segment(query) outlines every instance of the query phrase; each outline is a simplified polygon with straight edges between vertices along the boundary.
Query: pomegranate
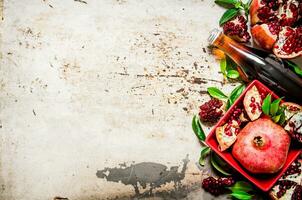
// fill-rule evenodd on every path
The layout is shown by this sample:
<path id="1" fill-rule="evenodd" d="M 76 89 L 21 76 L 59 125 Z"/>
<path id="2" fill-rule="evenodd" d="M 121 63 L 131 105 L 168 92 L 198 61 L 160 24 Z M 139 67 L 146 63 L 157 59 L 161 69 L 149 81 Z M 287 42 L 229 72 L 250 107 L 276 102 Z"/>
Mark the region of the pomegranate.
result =
<path id="1" fill-rule="evenodd" d="M 206 102 L 200 106 L 200 110 L 199 114 L 200 118 L 201 121 L 206 122 L 214 123 L 218 121 L 221 117 L 225 111 L 224 112 L 225 104 L 225 103 L 220 100 L 214 98 Z"/>
<path id="2" fill-rule="evenodd" d="M 266 24 L 256 25 L 251 28 L 251 33 L 253 37 L 254 42 L 259 46 L 261 46 L 263 49 L 270 50 L 272 49 L 277 39 L 277 38 L 279 31 L 280 26 L 276 26 L 276 24 L 274 23 L 268 23 Z"/>
<path id="3" fill-rule="evenodd" d="M 223 32 L 230 37 L 239 42 L 248 42 L 250 39 L 250 35 L 248 32 L 247 22 L 246 18 L 242 15 L 240 15 L 233 18 L 233 19 L 227 22 L 223 25 Z"/>
<path id="4" fill-rule="evenodd" d="M 243 102 L 245 110 L 249 118 L 253 121 L 259 118 L 262 113 L 261 103 L 262 101 L 261 96 L 256 86 L 253 86 L 250 90 L 246 92 Z"/>
<path id="5" fill-rule="evenodd" d="M 273 50 L 274 54 L 278 57 L 283 58 L 292 58 L 300 56 L 302 53 L 302 42 L 301 40 L 302 28 L 298 27 L 301 23 L 302 13 L 302 2 L 299 0 L 253 0 L 250 8 L 251 26 L 252 24 L 251 32 L 253 39 L 257 45 L 267 50 Z"/>
<path id="6" fill-rule="evenodd" d="M 302 111 L 302 107 L 299 105 L 295 103 L 289 102 L 283 102 L 285 103 L 281 103 L 280 106 L 284 106 L 285 108 L 285 120 L 288 121 L 292 116 L 300 111 Z"/>
<path id="7" fill-rule="evenodd" d="M 275 18 L 276 14 L 277 14 L 276 11 L 278 10 L 279 6 L 279 2 L 276 0 L 253 0 L 251 4 L 250 9 L 251 25 L 254 25 L 261 22 L 265 22 L 270 21 Z"/>
<path id="8" fill-rule="evenodd" d="M 233 123 L 227 123 L 224 125 L 216 128 L 216 138 L 219 144 L 219 149 L 220 151 L 224 151 L 230 147 L 236 140 L 237 136 L 236 136 L 239 130 L 238 127 L 239 129 L 237 122 L 233 120 L 234 121 L 234 125 Z"/>
<path id="9" fill-rule="evenodd" d="M 204 179 L 203 178 L 202 184 L 202 188 L 203 188 L 208 192 L 215 196 L 222 195 L 220 194 L 225 194 L 227 191 L 226 187 L 229 187 L 235 184 L 235 179 L 231 177 L 225 178 L 219 178 L 217 179 L 211 176 Z"/>
<path id="10" fill-rule="evenodd" d="M 279 34 L 279 38 L 275 44 L 273 48 L 273 51 L 275 55 L 281 58 L 293 58 L 302 55 L 302 27 L 294 28 L 293 28 L 286 26 L 287 27 L 283 27 Z"/>
<path id="11" fill-rule="evenodd" d="M 253 122 L 249 122 L 239 133 L 237 137 L 237 140 L 233 146 L 232 153 L 235 159 L 245 168 L 250 172 L 257 174 L 270 173 L 274 173 L 280 170 L 283 166 L 286 160 L 290 144 L 290 138 L 286 131 L 280 126 L 276 124 L 268 118 L 261 118 Z"/>
<path id="12" fill-rule="evenodd" d="M 302 111 L 299 111 L 299 112 L 293 115 L 288 121 L 284 129 L 289 132 L 289 133 L 294 140 L 300 142 L 298 143 L 302 143 Z"/>
<path id="13" fill-rule="evenodd" d="M 269 195 L 272 199 L 283 199 L 285 200 L 294 199 L 295 195 L 297 194 L 296 189 L 299 185 L 302 179 L 302 175 L 301 173 L 302 167 L 301 162 L 302 164 L 302 159 L 298 159 L 293 162 L 283 175 L 277 182 L 274 187 L 270 190 Z"/>

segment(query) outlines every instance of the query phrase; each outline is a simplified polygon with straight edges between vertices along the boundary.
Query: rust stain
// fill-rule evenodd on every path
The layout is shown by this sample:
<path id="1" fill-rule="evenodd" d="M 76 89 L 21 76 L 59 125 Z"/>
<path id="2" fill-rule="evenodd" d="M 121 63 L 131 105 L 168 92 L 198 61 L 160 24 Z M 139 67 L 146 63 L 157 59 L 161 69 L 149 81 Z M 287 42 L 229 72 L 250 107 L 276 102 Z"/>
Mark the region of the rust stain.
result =
<path id="1" fill-rule="evenodd" d="M 59 77 L 65 80 L 72 80 L 70 81 L 74 80 L 81 71 L 81 69 L 77 61 L 75 59 L 73 62 L 69 62 L 65 60 L 64 60 L 61 67 L 60 66 L 61 77 Z"/>

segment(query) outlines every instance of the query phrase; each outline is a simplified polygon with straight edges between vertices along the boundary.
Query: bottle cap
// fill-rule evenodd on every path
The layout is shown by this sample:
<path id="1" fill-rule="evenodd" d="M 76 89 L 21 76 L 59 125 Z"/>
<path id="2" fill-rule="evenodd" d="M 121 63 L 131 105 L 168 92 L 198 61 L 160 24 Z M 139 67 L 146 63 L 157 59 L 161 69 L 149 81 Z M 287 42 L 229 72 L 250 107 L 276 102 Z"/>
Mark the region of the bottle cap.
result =
<path id="1" fill-rule="evenodd" d="M 215 28 L 216 29 L 213 29 L 210 33 L 210 35 L 208 39 L 208 41 L 212 46 L 213 43 L 221 33 L 221 31 L 220 30 Z"/>

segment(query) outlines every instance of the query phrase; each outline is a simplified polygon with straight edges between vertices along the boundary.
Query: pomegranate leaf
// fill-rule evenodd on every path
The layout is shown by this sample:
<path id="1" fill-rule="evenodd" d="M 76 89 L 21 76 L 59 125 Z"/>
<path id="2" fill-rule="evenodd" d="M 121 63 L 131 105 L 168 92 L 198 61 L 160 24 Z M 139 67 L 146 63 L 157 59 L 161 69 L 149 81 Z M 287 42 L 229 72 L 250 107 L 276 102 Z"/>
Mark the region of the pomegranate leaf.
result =
<path id="1" fill-rule="evenodd" d="M 278 115 L 274 116 L 273 115 L 272 120 L 276 123 L 278 123 L 281 117 L 281 114 Z"/>
<path id="2" fill-rule="evenodd" d="M 221 59 L 220 64 L 220 69 L 224 76 L 225 74 L 225 77 L 227 73 L 226 68 L 227 64 L 226 66 L 226 59 Z"/>
<path id="3" fill-rule="evenodd" d="M 247 182 L 243 181 L 237 181 L 232 187 L 228 187 L 228 189 L 229 189 L 233 192 L 243 191 L 244 192 L 248 192 L 253 191 L 253 188 L 251 184 Z"/>
<path id="4" fill-rule="evenodd" d="M 234 17 L 239 13 L 239 9 L 233 8 L 226 10 L 224 14 L 222 16 L 219 21 L 219 25 L 221 26 L 226 22 L 230 20 Z"/>
<path id="5" fill-rule="evenodd" d="M 231 70 L 227 71 L 227 76 L 228 78 L 237 79 L 239 76 L 239 72 L 236 70 Z"/>
<path id="6" fill-rule="evenodd" d="M 205 158 L 208 156 L 211 151 L 211 149 L 207 146 L 203 146 L 205 147 L 202 147 L 200 155 L 199 164 L 202 166 L 204 166 L 205 162 Z"/>
<path id="7" fill-rule="evenodd" d="M 236 199 L 243 200 L 248 200 L 252 199 L 253 195 L 249 194 L 249 193 L 242 191 L 235 191 L 237 192 L 232 192 L 231 195 L 232 196 L 236 198 Z"/>
<path id="8" fill-rule="evenodd" d="M 234 5 L 232 6 L 236 5 L 237 2 L 238 4 L 238 0 L 215 0 L 215 4 L 216 3 L 223 6 L 228 5 Z"/>
<path id="9" fill-rule="evenodd" d="M 264 100 L 263 101 L 262 106 L 262 110 L 265 115 L 269 115 L 270 113 L 271 98 L 271 94 L 268 94 Z"/>
<path id="10" fill-rule="evenodd" d="M 222 160 L 212 152 L 211 155 L 210 160 L 211 164 L 217 171 L 226 176 L 230 176 L 233 175 L 229 173 L 222 168 L 218 163 L 219 160 Z"/>
<path id="11" fill-rule="evenodd" d="M 284 110 L 281 114 L 279 122 L 280 125 L 283 125 L 284 124 L 286 120 Z"/>
<path id="12" fill-rule="evenodd" d="M 194 132 L 198 138 L 199 140 L 204 141 L 205 139 L 205 134 L 200 124 L 200 121 L 198 116 L 196 115 L 195 115 L 192 120 L 192 128 Z"/>
<path id="13" fill-rule="evenodd" d="M 245 89 L 245 85 L 244 84 L 240 84 L 242 85 L 237 86 L 231 93 L 229 97 L 229 98 L 227 106 L 227 110 L 230 107 L 241 94 L 244 90 Z"/>
<path id="14" fill-rule="evenodd" d="M 279 109 L 279 105 L 281 101 L 282 98 L 279 98 L 275 100 L 271 103 L 270 108 L 270 112 L 271 116 L 275 116 Z"/>
<path id="15" fill-rule="evenodd" d="M 302 76 L 302 71 L 301 67 L 300 67 L 295 63 L 291 61 L 287 60 L 284 61 L 287 63 L 292 69 L 293 67 L 293 69 L 295 72 L 297 74 L 301 76 Z"/>
<path id="16" fill-rule="evenodd" d="M 217 88 L 215 87 L 209 87 L 207 90 L 208 92 L 211 96 L 220 100 L 225 100 L 225 102 L 228 98 L 224 93 Z"/>

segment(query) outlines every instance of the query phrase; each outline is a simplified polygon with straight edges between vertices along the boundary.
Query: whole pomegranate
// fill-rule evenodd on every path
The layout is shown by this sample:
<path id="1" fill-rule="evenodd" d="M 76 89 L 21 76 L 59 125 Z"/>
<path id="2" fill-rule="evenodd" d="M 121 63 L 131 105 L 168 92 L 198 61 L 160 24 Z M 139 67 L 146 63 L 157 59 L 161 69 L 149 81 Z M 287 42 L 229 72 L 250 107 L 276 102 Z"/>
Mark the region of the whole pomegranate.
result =
<path id="1" fill-rule="evenodd" d="M 236 160 L 245 168 L 252 173 L 258 174 L 269 173 L 274 173 L 280 170 L 283 166 L 286 161 L 291 139 L 285 130 L 280 126 L 276 124 L 268 118 L 261 118 L 255 121 L 250 122 L 240 131 L 237 137 L 237 140 L 233 146 L 232 153 Z"/>
<path id="2" fill-rule="evenodd" d="M 302 29 L 301 25 L 302 11 L 302 0 L 253 0 L 251 4 L 250 10 L 251 24 L 251 32 L 253 39 L 256 44 L 264 49 L 273 51 L 275 55 L 281 58 L 293 58 L 302 55 Z"/>

